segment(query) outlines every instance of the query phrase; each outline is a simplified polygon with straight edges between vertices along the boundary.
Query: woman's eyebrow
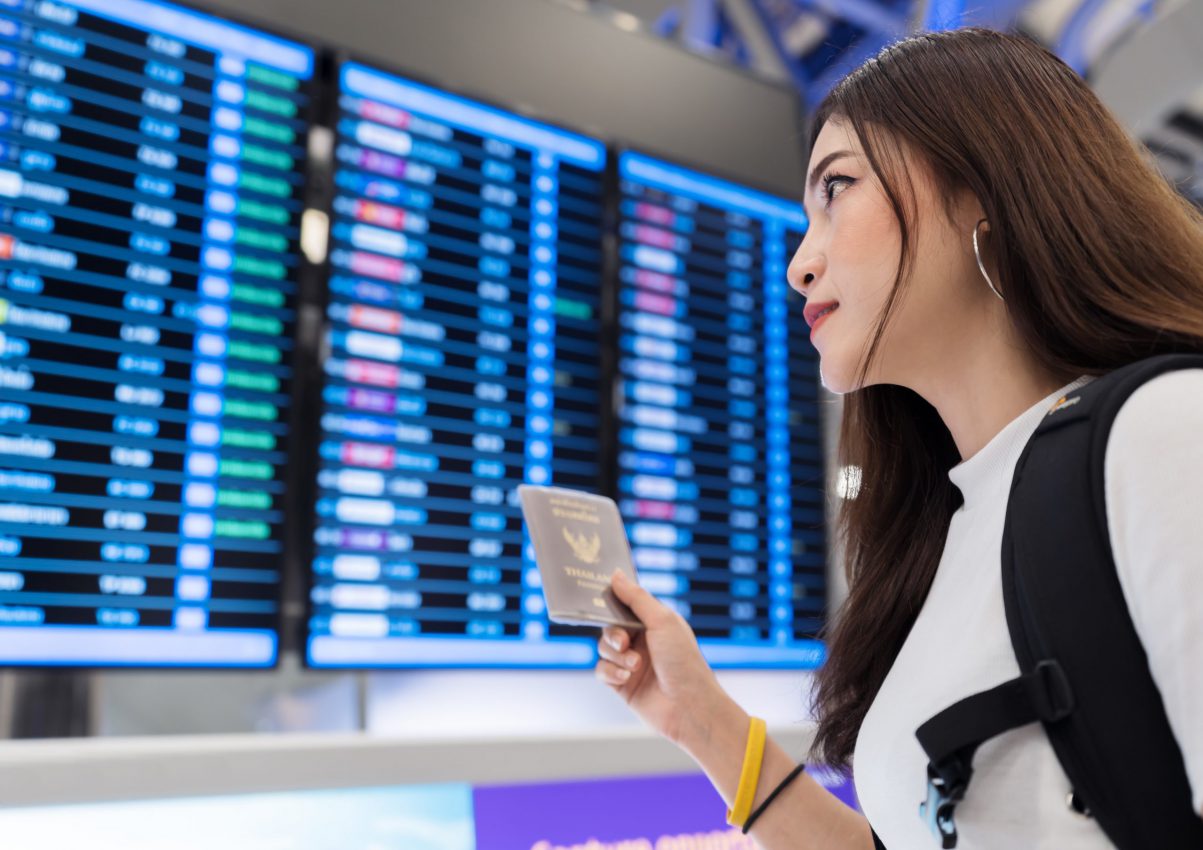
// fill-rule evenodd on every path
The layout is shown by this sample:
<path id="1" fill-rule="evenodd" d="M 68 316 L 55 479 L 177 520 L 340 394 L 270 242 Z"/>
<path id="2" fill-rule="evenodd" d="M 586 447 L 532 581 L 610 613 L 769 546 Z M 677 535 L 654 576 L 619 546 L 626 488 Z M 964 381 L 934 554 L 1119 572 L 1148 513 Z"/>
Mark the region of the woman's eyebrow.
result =
<path id="1" fill-rule="evenodd" d="M 840 150 L 827 155 L 817 164 L 811 172 L 807 184 L 807 192 L 813 189 L 821 173 L 833 162 L 841 158 L 849 156 L 855 156 L 854 152 L 847 150 Z"/>

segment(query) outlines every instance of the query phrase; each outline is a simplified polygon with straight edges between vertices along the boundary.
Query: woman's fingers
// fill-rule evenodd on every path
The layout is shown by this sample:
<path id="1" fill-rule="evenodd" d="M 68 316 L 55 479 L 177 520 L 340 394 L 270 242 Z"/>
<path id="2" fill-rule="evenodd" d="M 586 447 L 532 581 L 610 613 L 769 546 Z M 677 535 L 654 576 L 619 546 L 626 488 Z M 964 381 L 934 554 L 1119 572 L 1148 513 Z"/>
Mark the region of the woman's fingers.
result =
<path id="1" fill-rule="evenodd" d="M 614 626 L 604 626 L 602 633 L 602 642 L 608 645 L 618 652 L 624 652 L 630 645 L 630 637 L 626 630 L 620 627 Z"/>
<path id="2" fill-rule="evenodd" d="M 620 570 L 616 570 L 611 579 L 611 587 L 616 596 L 631 609 L 637 618 L 648 628 L 654 628 L 662 624 L 668 611 L 654 596 Z"/>
<path id="3" fill-rule="evenodd" d="M 636 670 L 641 662 L 640 653 L 633 651 L 620 652 L 614 649 L 612 645 L 603 640 L 598 643 L 598 653 L 601 658 L 610 662 L 619 667 L 631 670 Z"/>
<path id="4" fill-rule="evenodd" d="M 595 674 L 598 679 L 607 684 L 617 688 L 623 686 L 630 680 L 631 674 L 630 670 L 619 666 L 610 661 L 602 659 L 597 665 L 595 669 Z"/>

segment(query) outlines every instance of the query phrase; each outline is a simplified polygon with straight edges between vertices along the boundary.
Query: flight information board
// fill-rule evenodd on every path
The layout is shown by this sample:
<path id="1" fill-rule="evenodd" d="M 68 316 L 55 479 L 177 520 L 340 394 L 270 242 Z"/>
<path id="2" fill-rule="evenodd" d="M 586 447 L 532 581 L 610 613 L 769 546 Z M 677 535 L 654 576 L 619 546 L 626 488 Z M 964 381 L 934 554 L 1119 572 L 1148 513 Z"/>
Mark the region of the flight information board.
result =
<path id="1" fill-rule="evenodd" d="M 823 658 L 823 646 L 815 639 L 827 602 L 822 458 L 818 412 L 818 356 L 810 344 L 799 297 L 786 284 L 785 269 L 807 225 L 801 205 L 633 152 L 619 156 L 618 404 L 618 497 L 642 584 L 689 620 L 709 661 L 716 666 L 816 666 Z"/>
<path id="2" fill-rule="evenodd" d="M 599 328 L 604 146 L 593 140 L 351 62 L 340 69 L 333 222 L 308 660 L 313 666 L 588 666 L 594 661 L 594 641 L 548 627 L 533 551 L 523 526 L 515 488 L 522 482 L 598 490 Z"/>
<path id="3" fill-rule="evenodd" d="M 285 463 L 306 115 L 314 58 L 309 48 L 177 6 L 145 0 L 0 0 L 0 663 L 38 665 L 269 666 L 276 658 Z"/>

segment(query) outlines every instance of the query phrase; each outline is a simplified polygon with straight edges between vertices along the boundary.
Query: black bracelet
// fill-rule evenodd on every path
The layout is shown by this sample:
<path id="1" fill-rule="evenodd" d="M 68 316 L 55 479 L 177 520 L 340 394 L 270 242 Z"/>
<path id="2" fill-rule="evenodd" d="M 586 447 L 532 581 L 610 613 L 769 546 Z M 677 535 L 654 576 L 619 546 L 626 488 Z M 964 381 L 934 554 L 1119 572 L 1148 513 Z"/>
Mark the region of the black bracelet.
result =
<path id="1" fill-rule="evenodd" d="M 747 834 L 756 820 L 774 800 L 786 786 L 796 778 L 806 767 L 805 763 L 801 763 L 796 766 L 776 787 L 761 804 L 747 819 L 742 828 L 743 834 Z"/>

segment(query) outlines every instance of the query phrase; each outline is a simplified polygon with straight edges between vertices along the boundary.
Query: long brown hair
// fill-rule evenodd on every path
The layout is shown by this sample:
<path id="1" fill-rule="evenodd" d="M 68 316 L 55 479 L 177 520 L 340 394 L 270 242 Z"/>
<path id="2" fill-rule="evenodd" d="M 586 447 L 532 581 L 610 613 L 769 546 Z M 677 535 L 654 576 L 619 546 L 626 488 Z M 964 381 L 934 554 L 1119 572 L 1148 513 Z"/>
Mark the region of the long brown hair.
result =
<path id="1" fill-rule="evenodd" d="M 977 28 L 914 36 L 885 49 L 834 87 L 814 116 L 810 144 L 829 118 L 842 121 L 855 132 L 898 220 L 903 240 L 897 276 L 859 369 L 863 384 L 893 308 L 910 277 L 916 221 L 914 193 L 903 162 L 925 165 L 943 199 L 968 189 L 979 201 L 989 222 L 988 245 L 1010 321 L 1038 364 L 1052 376 L 1097 375 L 1157 353 L 1203 350 L 1203 217 L 1170 186 L 1078 75 L 1051 53 L 1030 39 Z M 858 493 L 842 502 L 836 528 L 845 552 L 850 594 L 828 631 L 829 660 L 818 673 L 814 698 L 819 725 L 813 753 L 831 765 L 849 763 L 862 722 L 926 598 L 943 549 L 951 517 L 963 500 L 946 473 L 960 458 L 952 438 L 934 408 L 913 391 L 897 386 L 875 384 L 845 395 L 838 463 L 862 470 Z"/>

